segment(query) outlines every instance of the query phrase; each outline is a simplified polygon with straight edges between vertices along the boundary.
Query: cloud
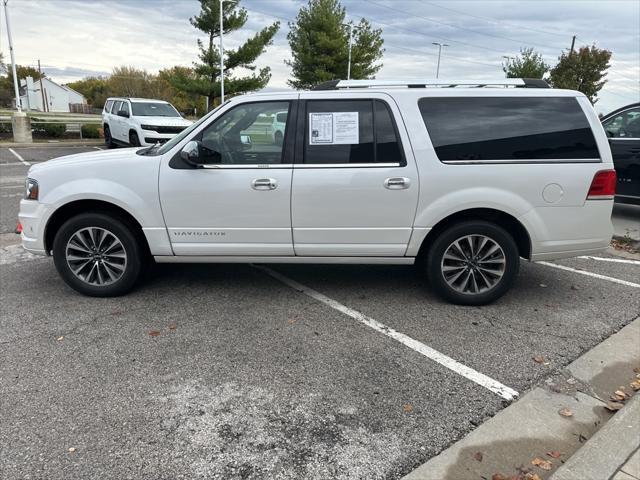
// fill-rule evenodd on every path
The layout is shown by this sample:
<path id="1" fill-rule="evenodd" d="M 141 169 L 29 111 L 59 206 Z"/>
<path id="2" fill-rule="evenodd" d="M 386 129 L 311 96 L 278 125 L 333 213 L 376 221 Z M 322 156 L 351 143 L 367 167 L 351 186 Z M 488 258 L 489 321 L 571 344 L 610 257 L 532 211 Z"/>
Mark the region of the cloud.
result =
<path id="1" fill-rule="evenodd" d="M 502 76 L 501 64 L 503 55 L 513 56 L 523 47 L 534 47 L 544 55 L 547 62 L 553 64 L 564 49 L 569 48 L 572 36 L 577 35 L 576 46 L 593 44 L 613 50 L 612 67 L 596 108 L 603 112 L 640 99 L 640 25 L 640 2 L 613 0 L 594 2 L 527 0 L 517 2 L 506 0 L 452 0 L 342 0 L 349 20 L 369 19 L 375 27 L 383 29 L 385 52 L 379 78 L 429 78 L 435 75 L 438 48 L 431 44 L 436 41 L 449 43 L 443 52 L 440 77 L 489 79 Z M 17 62 L 26 65 L 36 65 L 39 58 L 48 75 L 62 83 L 91 75 L 103 75 L 119 65 L 133 65 L 153 72 L 175 65 L 190 66 L 197 57 L 197 39 L 205 36 L 190 25 L 188 19 L 199 13 L 199 2 L 194 0 L 112 0 L 107 3 L 72 0 L 9 0 Z M 286 38 L 288 26 L 306 0 L 242 0 L 241 4 L 249 11 L 249 19 L 244 28 L 225 37 L 225 46 L 233 49 L 256 31 L 278 20 L 282 25 L 272 44 L 257 62 L 258 67 L 270 66 L 273 74 L 268 89 L 285 89 L 290 70 L 283 61 L 291 56 Z M 2 37 L 0 48 L 8 59 L 6 39 Z"/>

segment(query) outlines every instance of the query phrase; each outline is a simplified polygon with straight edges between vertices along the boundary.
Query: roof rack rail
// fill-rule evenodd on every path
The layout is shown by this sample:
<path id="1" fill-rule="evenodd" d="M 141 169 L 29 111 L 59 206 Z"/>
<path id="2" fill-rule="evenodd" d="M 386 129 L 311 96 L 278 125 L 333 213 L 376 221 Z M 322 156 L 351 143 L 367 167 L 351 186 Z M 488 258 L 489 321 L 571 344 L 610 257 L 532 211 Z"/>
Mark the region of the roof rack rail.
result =
<path id="1" fill-rule="evenodd" d="M 332 80 L 321 83 L 312 88 L 312 90 L 332 90 L 354 88 L 397 87 L 417 88 L 436 87 L 496 87 L 537 88 L 551 88 L 545 80 L 541 79 L 519 78 L 503 78 L 492 80 L 462 80 L 440 79 L 393 80 Z"/>

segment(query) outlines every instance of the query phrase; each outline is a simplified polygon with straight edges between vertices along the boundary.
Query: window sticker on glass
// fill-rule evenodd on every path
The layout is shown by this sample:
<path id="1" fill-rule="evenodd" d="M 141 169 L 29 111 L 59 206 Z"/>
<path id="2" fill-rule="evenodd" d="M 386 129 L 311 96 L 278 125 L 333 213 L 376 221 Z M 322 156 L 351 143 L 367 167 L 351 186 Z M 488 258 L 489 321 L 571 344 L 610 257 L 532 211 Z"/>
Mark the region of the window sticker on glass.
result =
<path id="1" fill-rule="evenodd" d="M 310 113 L 310 144 L 333 144 L 333 113 Z"/>
<path id="2" fill-rule="evenodd" d="M 309 144 L 326 144 L 330 145 L 341 144 L 359 144 L 359 125 L 358 112 L 334 112 L 330 113 L 310 113 L 310 127 Z"/>

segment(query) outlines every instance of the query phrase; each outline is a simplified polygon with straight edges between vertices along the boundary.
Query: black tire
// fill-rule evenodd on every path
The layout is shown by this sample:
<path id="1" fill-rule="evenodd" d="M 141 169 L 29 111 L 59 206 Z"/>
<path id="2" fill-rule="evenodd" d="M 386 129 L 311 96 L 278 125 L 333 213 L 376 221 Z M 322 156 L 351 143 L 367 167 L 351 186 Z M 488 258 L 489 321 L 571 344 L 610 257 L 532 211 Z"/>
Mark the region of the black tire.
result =
<path id="1" fill-rule="evenodd" d="M 139 138 L 136 132 L 130 132 L 129 137 L 129 142 L 131 146 L 137 147 L 141 145 L 140 142 Z"/>
<path id="2" fill-rule="evenodd" d="M 282 145 L 283 143 L 283 133 L 278 130 L 278 131 L 275 132 L 274 136 L 274 140 L 276 145 Z"/>
<path id="3" fill-rule="evenodd" d="M 511 235 L 498 225 L 485 221 L 478 220 L 461 222 L 450 227 L 438 235 L 431 245 L 427 254 L 426 269 L 430 285 L 439 296 L 452 303 L 462 305 L 483 305 L 495 301 L 507 292 L 515 281 L 519 268 L 519 254 L 517 246 Z M 459 259 L 464 255 L 465 260 L 458 261 L 450 255 L 460 251 Z M 483 261 L 482 258 L 493 249 L 494 244 L 500 247 Z M 457 241 L 463 241 L 462 250 L 453 244 Z M 488 239 L 482 248 L 483 237 Z M 461 277 L 456 277 L 462 269 Z M 449 254 L 445 260 L 445 253 Z M 475 256 L 470 252 L 475 251 Z M 469 284 L 465 283 L 465 277 Z"/>
<path id="4" fill-rule="evenodd" d="M 97 297 L 109 297 L 123 295 L 132 289 L 140 275 L 144 253 L 132 229 L 127 222 L 117 217 L 101 213 L 84 213 L 71 218 L 62 225 L 56 234 L 53 244 L 53 255 L 56 268 L 63 279 L 70 287 L 85 295 Z M 102 261 L 102 274 L 99 278 L 97 269 L 92 275 L 88 270 L 94 265 L 92 259 L 82 271 L 79 275 L 87 275 L 88 281 L 81 278 L 72 271 L 71 263 L 75 262 L 74 267 L 80 265 L 84 260 L 78 262 L 75 258 L 73 246 L 69 247 L 71 238 L 82 230 L 81 234 L 86 241 L 89 228 L 110 233 L 120 244 L 112 253 L 121 257 L 123 251 L 125 256 L 118 268 L 106 268 Z M 102 284 L 91 284 L 92 277 L 97 283 L 99 279 L 107 278 L 110 283 Z M 96 252 L 86 254 L 80 250 L 79 254 L 85 257 L 99 254 Z M 67 255 L 68 251 L 71 252 L 69 260 Z M 106 252 L 104 258 L 110 258 Z M 98 235 L 106 235 L 104 232 Z M 118 277 L 115 281 L 112 277 Z M 79 241 L 74 244 L 79 245 Z"/>
<path id="5" fill-rule="evenodd" d="M 105 145 L 107 149 L 115 148 L 116 146 L 114 142 L 108 125 L 104 125 L 104 131 Z"/>

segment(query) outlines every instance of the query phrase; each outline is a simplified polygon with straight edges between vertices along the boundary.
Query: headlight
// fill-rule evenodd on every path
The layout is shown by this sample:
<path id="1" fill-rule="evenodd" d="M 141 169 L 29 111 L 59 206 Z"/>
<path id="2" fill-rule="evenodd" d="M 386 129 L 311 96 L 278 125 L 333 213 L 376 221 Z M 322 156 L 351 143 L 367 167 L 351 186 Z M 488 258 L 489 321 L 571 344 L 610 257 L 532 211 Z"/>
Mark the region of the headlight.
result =
<path id="1" fill-rule="evenodd" d="M 39 193 L 39 189 L 38 182 L 35 180 L 27 178 L 25 182 L 25 199 L 32 200 L 38 200 Z"/>
<path id="2" fill-rule="evenodd" d="M 150 131 L 154 131 L 157 127 L 150 125 L 141 125 L 141 129 Z"/>

